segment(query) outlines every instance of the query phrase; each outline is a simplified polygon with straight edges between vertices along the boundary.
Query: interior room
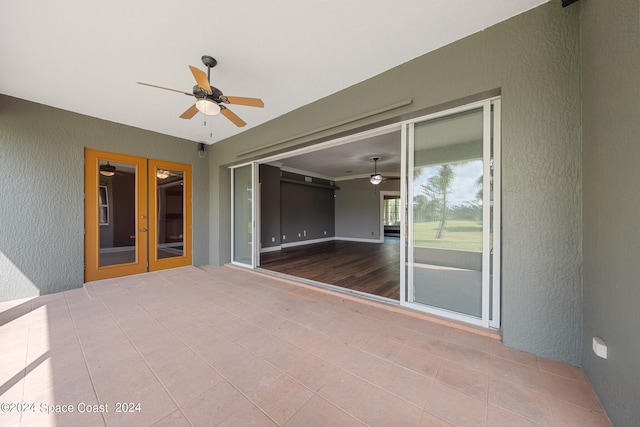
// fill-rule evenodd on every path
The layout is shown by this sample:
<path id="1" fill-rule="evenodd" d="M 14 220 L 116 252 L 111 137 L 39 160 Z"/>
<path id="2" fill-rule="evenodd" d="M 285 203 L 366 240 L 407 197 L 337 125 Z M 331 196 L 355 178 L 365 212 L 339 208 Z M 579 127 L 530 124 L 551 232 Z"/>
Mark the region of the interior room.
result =
<path id="1" fill-rule="evenodd" d="M 640 426 L 639 303 L 640 199 L 638 192 L 640 153 L 640 0 L 493 0 L 481 2 L 377 2 L 366 8 L 350 1 L 304 2 L 294 8 L 287 2 L 156 2 L 151 6 L 119 0 L 102 3 L 39 0 L 4 4 L 0 19 L 0 253 L 0 401 L 8 403 L 0 424 L 27 425 L 454 425 Z M 116 402 L 129 404 L 116 413 Z"/>

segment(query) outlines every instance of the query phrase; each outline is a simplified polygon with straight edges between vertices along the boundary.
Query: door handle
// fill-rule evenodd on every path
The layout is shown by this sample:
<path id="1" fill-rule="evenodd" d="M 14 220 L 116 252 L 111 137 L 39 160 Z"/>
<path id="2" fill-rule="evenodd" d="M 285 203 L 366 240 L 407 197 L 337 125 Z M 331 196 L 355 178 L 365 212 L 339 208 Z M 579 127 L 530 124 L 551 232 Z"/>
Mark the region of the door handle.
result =
<path id="1" fill-rule="evenodd" d="M 148 231 L 147 228 L 142 228 L 141 227 L 140 232 L 147 232 Z"/>

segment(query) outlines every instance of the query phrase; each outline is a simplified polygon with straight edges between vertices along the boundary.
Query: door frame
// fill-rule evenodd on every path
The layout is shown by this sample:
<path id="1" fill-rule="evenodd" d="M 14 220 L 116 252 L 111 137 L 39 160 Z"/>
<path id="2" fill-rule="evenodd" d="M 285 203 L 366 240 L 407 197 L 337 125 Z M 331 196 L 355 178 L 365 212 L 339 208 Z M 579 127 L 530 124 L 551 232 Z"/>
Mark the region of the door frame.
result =
<path id="1" fill-rule="evenodd" d="M 124 276 L 165 269 L 192 265 L 192 165 L 85 148 L 84 191 L 85 195 L 84 210 L 84 228 L 85 232 L 84 247 L 85 268 L 84 277 L 85 282 Z M 131 263 L 106 266 L 100 266 L 100 233 L 98 199 L 100 182 L 99 177 L 99 160 L 106 160 L 112 162 L 132 164 L 136 166 L 135 253 L 135 262 Z M 183 216 L 183 256 L 158 259 L 156 250 L 158 242 L 157 190 L 156 168 L 184 171 Z"/>
<path id="2" fill-rule="evenodd" d="M 485 327 L 499 329 L 501 321 L 500 317 L 501 309 L 501 179 L 500 171 L 501 159 L 501 97 L 494 97 L 464 105 L 402 122 L 401 199 L 401 209 L 406 213 L 402 216 L 401 251 L 401 281 L 400 304 L 406 307 Z M 410 301 L 409 297 L 412 292 L 413 276 L 413 253 L 410 247 L 410 238 L 413 228 L 412 189 L 413 175 L 408 165 L 414 165 L 414 153 L 409 143 L 414 137 L 414 124 L 447 116 L 479 108 L 483 108 L 483 194 L 492 194 L 493 200 L 483 205 L 483 241 L 482 264 L 482 316 L 478 318 Z M 490 246 L 489 232 L 493 230 L 493 247 Z M 490 173 L 493 173 L 493 191 L 490 191 Z M 490 162 L 493 149 L 493 170 Z"/>
<path id="3" fill-rule="evenodd" d="M 148 238 L 141 238 L 142 233 L 146 234 L 148 228 L 147 209 L 147 159 L 140 157 L 102 151 L 85 148 L 84 194 L 85 194 L 84 212 L 85 222 L 85 243 L 84 252 L 85 264 L 84 281 L 86 282 L 142 273 L 148 271 Z M 99 266 L 100 254 L 100 232 L 98 203 L 99 185 L 99 163 L 101 159 L 113 162 L 132 164 L 136 166 L 136 175 L 135 179 L 136 195 L 135 218 L 135 261 L 131 263 L 106 266 Z M 145 197 L 140 197 L 141 193 Z"/>
<path id="4" fill-rule="evenodd" d="M 154 271 L 184 266 L 192 264 L 192 219 L 191 210 L 192 202 L 191 165 L 161 160 L 148 159 L 149 215 L 149 254 L 148 258 L 149 262 L 149 271 Z M 158 214 L 157 210 L 158 202 L 158 192 L 156 174 L 157 169 L 179 170 L 184 171 L 183 180 L 183 255 L 161 259 L 158 259 L 157 250 L 153 249 L 158 247 Z"/>

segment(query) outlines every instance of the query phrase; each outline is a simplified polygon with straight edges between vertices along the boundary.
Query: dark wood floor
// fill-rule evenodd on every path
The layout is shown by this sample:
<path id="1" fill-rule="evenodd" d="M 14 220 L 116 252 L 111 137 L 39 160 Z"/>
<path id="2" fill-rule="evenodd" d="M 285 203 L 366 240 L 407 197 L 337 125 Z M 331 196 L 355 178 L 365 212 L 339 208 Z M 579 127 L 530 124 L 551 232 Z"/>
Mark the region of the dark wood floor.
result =
<path id="1" fill-rule="evenodd" d="M 399 238 L 387 238 L 384 243 L 369 243 L 342 241 L 332 241 L 300 246 L 285 248 L 280 251 L 261 254 L 260 263 L 261 268 L 371 294 L 392 299 L 399 300 L 400 251 Z"/>

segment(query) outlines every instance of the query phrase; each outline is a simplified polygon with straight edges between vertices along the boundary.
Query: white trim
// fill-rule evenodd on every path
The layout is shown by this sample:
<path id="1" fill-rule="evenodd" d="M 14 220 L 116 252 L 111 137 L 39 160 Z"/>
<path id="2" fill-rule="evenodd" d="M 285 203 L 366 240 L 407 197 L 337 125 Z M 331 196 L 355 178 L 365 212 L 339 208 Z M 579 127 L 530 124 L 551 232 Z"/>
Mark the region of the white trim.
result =
<path id="1" fill-rule="evenodd" d="M 482 209 L 483 213 L 482 232 L 483 239 L 482 248 L 482 256 L 481 313 L 482 327 L 489 327 L 489 318 L 490 276 L 490 263 L 491 257 L 490 250 L 491 204 L 485 202 L 491 198 L 490 191 L 491 159 L 491 102 L 487 101 L 483 106 L 483 180 L 482 184 L 483 194 L 483 205 Z"/>
<path id="2" fill-rule="evenodd" d="M 280 251 L 282 248 L 281 244 L 277 246 L 269 247 L 265 248 L 261 248 L 260 253 L 264 253 L 275 252 Z"/>
<path id="3" fill-rule="evenodd" d="M 259 163 L 253 161 L 251 170 L 252 172 L 252 240 L 251 244 L 252 254 L 252 269 L 260 265 L 261 230 L 261 217 L 260 213 L 261 193 L 261 184 L 259 180 Z"/>
<path id="4" fill-rule="evenodd" d="M 501 219 L 500 200 L 500 112 L 500 96 L 472 103 L 403 122 L 402 131 L 402 165 L 401 197 L 407 223 L 401 225 L 406 234 L 401 232 L 401 266 L 406 270 L 401 276 L 401 305 L 418 310 L 485 327 L 500 328 L 500 223 Z M 482 265 L 482 312 L 480 318 L 413 302 L 414 290 L 414 255 L 412 239 L 413 233 L 413 211 L 412 207 L 413 193 L 413 175 L 410 171 L 414 164 L 414 124 L 479 108 L 483 109 L 483 181 L 482 185 L 484 197 L 487 202 L 483 203 L 483 242 Z M 491 201 L 491 157 L 492 141 L 494 170 L 493 207 Z M 491 258 L 490 233 L 493 226 L 493 279 L 491 275 Z M 491 109 L 494 105 L 493 126 L 493 134 Z M 493 224 L 491 224 L 491 212 L 493 208 Z M 493 304 L 491 313 L 490 302 Z M 405 247 L 407 252 L 405 261 Z"/>
<path id="5" fill-rule="evenodd" d="M 303 170 L 285 166 L 281 166 L 279 170 L 294 173 L 305 176 L 313 177 L 331 181 L 335 181 L 335 178 L 328 176 L 323 175 L 313 172 Z"/>
<path id="6" fill-rule="evenodd" d="M 501 327 L 501 213 L 502 215 L 501 206 L 501 100 L 497 99 L 493 101 L 493 162 L 494 166 L 493 173 L 493 264 L 492 291 L 492 311 L 491 320 L 488 326 L 498 329 Z"/>
<path id="7" fill-rule="evenodd" d="M 407 161 L 408 128 L 408 124 L 403 124 L 401 128 L 401 185 L 400 189 L 401 199 L 401 208 L 402 212 L 401 219 L 400 246 L 400 296 L 399 300 L 401 305 L 405 305 L 407 298 L 407 248 L 408 229 L 407 226 L 409 220 L 408 215 L 408 210 L 407 206 L 411 206 L 407 202 L 408 175 L 407 171 L 408 159 Z"/>
<path id="8" fill-rule="evenodd" d="M 401 196 L 401 191 L 380 191 L 380 208 L 379 212 L 380 232 L 380 237 L 379 241 L 384 243 L 384 195 L 395 196 Z"/>
<path id="9" fill-rule="evenodd" d="M 340 241 L 365 242 L 363 243 L 382 243 L 384 242 L 383 238 L 382 240 L 376 239 L 356 238 L 352 237 L 341 237 L 337 236 L 333 239 Z"/>
<path id="10" fill-rule="evenodd" d="M 290 157 L 322 150 L 329 148 L 338 146 L 357 141 L 366 138 L 382 135 L 400 130 L 401 124 L 400 122 L 393 124 L 351 135 L 346 136 L 322 143 L 317 144 L 282 153 L 266 157 L 257 160 L 260 164 L 268 163 Z"/>
<path id="11" fill-rule="evenodd" d="M 482 326 L 482 320 L 474 316 L 471 316 L 456 312 L 438 308 L 431 306 L 425 305 L 418 303 L 408 302 L 404 302 L 403 306 L 422 312 L 436 315 L 450 319 L 478 326 Z"/>
<path id="12" fill-rule="evenodd" d="M 327 238 L 323 238 L 306 240 L 287 243 L 283 243 L 281 244 L 281 248 L 285 248 L 297 246 L 301 246 L 311 244 L 325 242 L 334 240 L 333 236 Z"/>

